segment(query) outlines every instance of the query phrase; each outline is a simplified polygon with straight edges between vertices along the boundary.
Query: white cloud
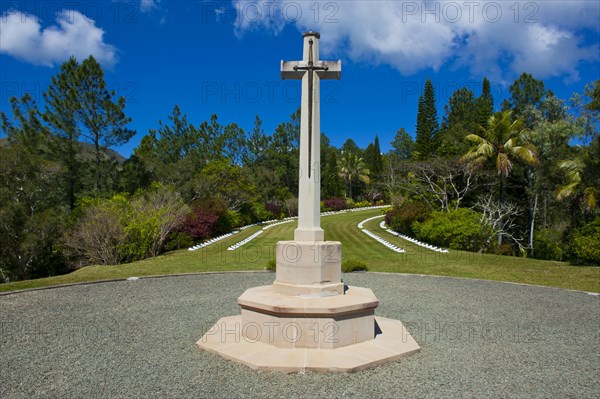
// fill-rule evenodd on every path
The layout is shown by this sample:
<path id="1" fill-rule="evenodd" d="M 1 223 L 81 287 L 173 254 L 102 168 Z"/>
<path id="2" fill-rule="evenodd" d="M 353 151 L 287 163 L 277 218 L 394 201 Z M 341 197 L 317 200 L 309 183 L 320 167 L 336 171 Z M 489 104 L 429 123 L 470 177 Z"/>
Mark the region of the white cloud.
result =
<path id="1" fill-rule="evenodd" d="M 366 0 L 305 2 L 286 0 L 233 0 L 238 16 L 235 25 L 236 34 L 241 35 L 246 31 L 267 30 L 277 34 L 283 30 L 286 24 L 293 24 L 300 30 L 318 30 L 322 33 L 321 48 L 326 55 L 346 56 L 355 61 L 391 65 L 406 75 L 430 68 L 436 71 L 443 66 L 465 65 L 475 74 L 484 74 L 497 79 L 527 71 L 539 78 L 566 76 L 572 79 L 578 79 L 577 68 L 581 62 L 598 60 L 598 43 L 586 43 L 578 33 L 583 29 L 598 33 L 597 17 L 600 13 L 600 3 L 593 1 L 502 2 L 494 1 L 370 1 Z"/>
<path id="2" fill-rule="evenodd" d="M 42 29 L 40 22 L 35 16 L 19 12 L 7 13 L 0 17 L 0 52 L 36 65 L 52 66 L 60 64 L 67 60 L 70 56 L 74 56 L 80 61 L 92 55 L 104 66 L 110 68 L 117 63 L 116 47 L 104 42 L 104 31 L 96 26 L 94 21 L 73 10 L 63 10 L 57 14 L 56 25 L 52 25 Z"/>
<path id="3" fill-rule="evenodd" d="M 152 11 L 153 9 L 158 8 L 158 4 L 161 0 L 141 0 L 140 3 L 140 10 L 145 13 L 148 12 Z"/>

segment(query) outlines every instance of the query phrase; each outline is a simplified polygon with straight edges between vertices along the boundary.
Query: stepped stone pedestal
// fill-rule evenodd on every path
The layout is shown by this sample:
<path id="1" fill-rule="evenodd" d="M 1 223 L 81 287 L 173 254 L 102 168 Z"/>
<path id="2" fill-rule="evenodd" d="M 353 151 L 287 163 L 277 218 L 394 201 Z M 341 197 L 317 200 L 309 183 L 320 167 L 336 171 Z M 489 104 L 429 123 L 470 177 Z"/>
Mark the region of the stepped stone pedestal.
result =
<path id="1" fill-rule="evenodd" d="M 314 242 L 283 241 L 277 244 L 276 280 L 272 285 L 250 288 L 237 299 L 241 309 L 241 315 L 221 318 L 197 343 L 201 348 L 255 369 L 289 372 L 350 372 L 369 368 L 417 352 L 421 349 L 400 321 L 375 316 L 375 310 L 379 302 L 371 290 L 367 288 L 345 286 L 341 280 L 341 243 L 328 241 Z"/>
<path id="2" fill-rule="evenodd" d="M 344 286 L 341 277 L 341 243 L 324 240 L 324 232 L 320 226 L 320 143 L 319 84 L 321 79 L 340 79 L 341 62 L 320 61 L 318 55 L 319 33 L 308 32 L 303 35 L 303 61 L 281 62 L 282 79 L 302 79 L 302 89 L 298 226 L 294 233 L 294 241 L 279 241 L 276 250 L 276 279 L 272 285 L 248 289 L 238 299 L 242 315 L 221 318 L 197 343 L 201 348 L 255 369 L 291 372 L 317 371 L 324 372 L 350 372 L 378 365 L 420 351 L 419 346 L 399 321 L 374 316 L 379 301 L 370 289 Z"/>

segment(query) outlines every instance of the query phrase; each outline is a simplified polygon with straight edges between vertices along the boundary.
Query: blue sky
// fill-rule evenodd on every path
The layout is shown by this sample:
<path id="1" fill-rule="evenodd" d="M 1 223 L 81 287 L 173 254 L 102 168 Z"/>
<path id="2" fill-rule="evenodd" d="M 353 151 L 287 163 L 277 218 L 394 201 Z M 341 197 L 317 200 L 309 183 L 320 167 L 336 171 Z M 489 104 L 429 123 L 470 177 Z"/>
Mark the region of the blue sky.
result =
<path id="1" fill-rule="evenodd" d="M 182 1 L 39 1 L 8 0 L 0 2 L 0 110 L 8 111 L 10 97 L 28 92 L 42 103 L 41 94 L 63 62 L 72 54 L 81 60 L 92 53 L 106 69 L 106 79 L 110 86 L 127 99 L 127 114 L 134 119 L 130 126 L 138 132 L 131 142 L 117 150 L 128 157 L 149 128 L 157 128 L 159 119 L 165 121 L 177 103 L 193 123 L 199 123 L 216 113 L 223 124 L 234 122 L 249 131 L 257 113 L 263 121 L 268 135 L 300 105 L 299 82 L 280 80 L 280 61 L 301 59 L 301 31 L 313 30 L 321 31 L 321 59 L 342 60 L 342 80 L 325 82 L 322 87 L 321 128 L 337 147 L 351 137 L 363 148 L 377 135 L 385 152 L 399 127 L 414 133 L 417 100 L 425 80 L 430 77 L 436 90 L 439 117 L 443 114 L 443 106 L 454 90 L 465 85 L 479 95 L 483 75 L 490 79 L 497 106 L 507 96 L 508 86 L 521 72 L 529 72 L 541 80 L 561 98 L 569 98 L 573 92 L 582 92 L 586 84 L 600 77 L 599 49 L 600 7 L 597 1 L 496 2 L 492 1 L 290 1 L 286 0 Z"/>

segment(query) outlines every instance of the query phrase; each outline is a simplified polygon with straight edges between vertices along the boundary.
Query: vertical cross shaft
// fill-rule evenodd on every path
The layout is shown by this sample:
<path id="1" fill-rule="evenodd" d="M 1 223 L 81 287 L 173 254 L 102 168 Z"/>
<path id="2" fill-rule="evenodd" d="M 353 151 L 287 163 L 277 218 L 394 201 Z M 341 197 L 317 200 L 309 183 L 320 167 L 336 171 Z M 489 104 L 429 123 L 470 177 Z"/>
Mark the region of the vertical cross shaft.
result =
<path id="1" fill-rule="evenodd" d="M 282 79 L 302 79 L 301 129 L 300 146 L 300 171 L 299 192 L 298 227 L 295 232 L 295 241 L 324 241 L 324 233 L 320 226 L 320 99 L 320 79 L 339 79 L 341 71 L 341 62 L 320 61 L 318 43 L 321 36 L 315 32 L 308 32 L 303 34 L 304 44 L 303 61 L 282 62 L 281 69 Z"/>

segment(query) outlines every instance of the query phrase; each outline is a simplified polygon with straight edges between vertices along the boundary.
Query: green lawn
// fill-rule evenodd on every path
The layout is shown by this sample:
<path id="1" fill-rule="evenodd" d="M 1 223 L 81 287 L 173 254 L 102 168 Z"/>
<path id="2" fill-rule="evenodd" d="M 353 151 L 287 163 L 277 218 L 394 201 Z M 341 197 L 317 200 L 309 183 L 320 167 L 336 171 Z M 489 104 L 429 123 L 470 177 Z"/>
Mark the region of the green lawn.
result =
<path id="1" fill-rule="evenodd" d="M 455 251 L 445 254 L 434 252 L 415 245 L 382 230 L 379 226 L 381 218 L 366 223 L 364 227 L 387 240 L 406 249 L 406 253 L 396 253 L 369 237 L 358 229 L 357 224 L 364 219 L 381 214 L 381 210 L 368 210 L 322 217 L 322 226 L 326 233 L 326 239 L 342 242 L 343 259 L 357 259 L 366 262 L 370 271 L 425 274 L 472 278 L 550 286 L 596 292 L 600 292 L 600 268 L 571 266 L 565 263 Z M 260 227 L 249 228 L 229 238 L 197 251 L 174 251 L 152 259 L 116 266 L 91 266 L 80 269 L 67 275 L 5 284 L 0 284 L 0 292 L 60 284 L 125 278 L 133 276 L 141 276 L 218 271 L 263 270 L 268 260 L 274 258 L 274 249 L 276 241 L 292 239 L 296 221 L 288 223 L 270 228 L 249 243 L 235 251 L 226 251 L 227 247 L 256 232 Z"/>

